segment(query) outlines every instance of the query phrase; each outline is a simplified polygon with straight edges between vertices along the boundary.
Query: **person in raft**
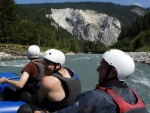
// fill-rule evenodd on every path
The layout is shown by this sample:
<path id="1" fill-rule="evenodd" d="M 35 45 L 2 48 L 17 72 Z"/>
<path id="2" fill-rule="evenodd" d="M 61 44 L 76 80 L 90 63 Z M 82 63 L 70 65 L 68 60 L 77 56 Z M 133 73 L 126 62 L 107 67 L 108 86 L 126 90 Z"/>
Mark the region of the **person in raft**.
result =
<path id="1" fill-rule="evenodd" d="M 61 109 L 68 106 L 73 103 L 73 102 L 81 92 L 81 83 L 79 77 L 75 72 L 68 68 L 63 66 L 65 63 L 65 55 L 62 51 L 55 49 L 48 49 L 43 55 L 43 61 L 45 72 L 45 76 L 42 80 L 40 84 L 40 88 L 38 92 L 38 94 L 39 106 L 34 106 L 29 104 L 25 104 L 20 107 L 17 112 L 18 113 L 33 113 L 37 110 L 45 112 L 53 112 Z"/>
<path id="2" fill-rule="evenodd" d="M 96 86 L 94 90 L 88 91 L 83 93 L 79 96 L 78 97 L 73 104 L 63 109 L 56 112 L 54 113 L 148 113 L 146 106 L 143 101 L 133 89 L 128 86 L 125 82 L 134 72 L 135 68 L 135 64 L 133 60 L 129 55 L 122 51 L 117 49 L 111 49 L 107 51 L 102 55 L 102 59 L 97 69 L 97 70 L 99 74 L 99 82 Z M 43 113 L 43 111 L 37 111 L 33 113 Z"/>
<path id="3" fill-rule="evenodd" d="M 21 100 L 26 102 L 27 103 L 36 105 L 38 101 L 37 98 L 37 93 L 39 89 L 39 83 L 41 79 L 42 79 L 45 74 L 44 73 L 44 68 L 43 63 L 39 60 L 40 52 L 40 48 L 36 45 L 32 45 L 28 47 L 28 53 L 27 51 L 28 57 L 28 58 L 30 61 L 28 64 L 27 63 L 21 72 L 23 74 L 21 75 L 19 80 L 11 80 L 4 77 L 1 78 L 0 81 L 1 84 L 7 83 L 11 85 L 11 86 L 6 87 L 4 90 L 4 99 L 7 100 Z"/>

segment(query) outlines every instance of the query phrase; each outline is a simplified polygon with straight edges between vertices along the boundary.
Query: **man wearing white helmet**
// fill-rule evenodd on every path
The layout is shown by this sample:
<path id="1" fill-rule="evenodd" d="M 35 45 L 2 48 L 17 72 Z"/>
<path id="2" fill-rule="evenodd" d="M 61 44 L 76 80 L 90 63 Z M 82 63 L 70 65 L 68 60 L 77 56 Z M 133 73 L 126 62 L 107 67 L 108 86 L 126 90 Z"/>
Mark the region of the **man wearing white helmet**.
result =
<path id="1" fill-rule="evenodd" d="M 6 100 L 22 100 L 30 104 L 36 104 L 37 102 L 37 92 L 39 88 L 38 84 L 41 79 L 43 78 L 44 74 L 44 68 L 42 63 L 39 59 L 40 53 L 40 48 L 36 45 L 32 45 L 28 47 L 28 59 L 31 61 L 27 64 L 26 64 L 22 71 L 21 70 L 22 75 L 18 81 L 14 80 L 10 80 L 5 78 L 6 77 L 1 78 L 0 81 L 1 84 L 6 83 L 10 84 L 11 85 L 10 87 L 6 87 L 4 91 L 4 95 Z M 11 86 L 15 86 L 17 88 L 15 88 Z"/>
<path id="2" fill-rule="evenodd" d="M 105 52 L 102 56 L 102 60 L 99 65 L 97 69 L 99 76 L 98 84 L 94 90 L 88 91 L 83 93 L 79 96 L 78 97 L 73 104 L 59 111 L 55 112 L 56 113 L 148 113 L 148 112 L 144 103 L 133 89 L 130 89 L 124 81 L 132 75 L 135 69 L 135 64 L 132 58 L 128 55 L 122 51 L 116 49 L 112 49 L 110 50 Z"/>
<path id="3" fill-rule="evenodd" d="M 63 52 L 59 50 L 55 49 L 48 49 L 43 55 L 44 60 L 43 61 L 45 71 L 45 75 L 46 75 L 42 80 L 40 86 L 40 88 L 38 94 L 38 99 L 40 104 L 40 108 L 36 106 L 28 105 L 23 105 L 19 108 L 18 113 L 31 113 L 35 111 L 39 112 L 43 110 L 45 111 L 46 110 L 50 112 L 55 112 L 53 111 L 59 110 L 63 108 L 68 106 L 73 103 L 73 102 L 81 92 L 81 85 L 80 81 L 79 76 L 70 69 L 63 66 L 65 62 L 65 56 Z"/>

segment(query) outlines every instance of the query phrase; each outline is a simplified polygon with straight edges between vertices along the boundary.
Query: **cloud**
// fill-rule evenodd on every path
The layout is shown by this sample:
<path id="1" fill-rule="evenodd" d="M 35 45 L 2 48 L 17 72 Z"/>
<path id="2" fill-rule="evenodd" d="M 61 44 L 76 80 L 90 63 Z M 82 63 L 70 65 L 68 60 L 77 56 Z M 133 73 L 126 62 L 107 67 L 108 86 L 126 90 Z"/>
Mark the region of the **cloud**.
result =
<path id="1" fill-rule="evenodd" d="M 132 3 L 132 5 L 134 5 L 142 7 L 142 4 L 138 3 Z"/>

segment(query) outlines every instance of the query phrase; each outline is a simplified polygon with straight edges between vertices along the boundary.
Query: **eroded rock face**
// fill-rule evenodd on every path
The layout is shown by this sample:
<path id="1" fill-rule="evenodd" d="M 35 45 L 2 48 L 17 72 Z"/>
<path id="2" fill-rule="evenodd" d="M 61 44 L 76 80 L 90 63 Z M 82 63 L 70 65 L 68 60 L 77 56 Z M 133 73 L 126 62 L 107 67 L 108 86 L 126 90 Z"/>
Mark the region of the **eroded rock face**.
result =
<path id="1" fill-rule="evenodd" d="M 56 23 L 60 26 L 67 30 L 69 32 L 76 36 L 78 38 L 82 38 L 85 40 L 95 41 L 99 40 L 100 41 L 107 46 L 114 44 L 116 42 L 121 31 L 121 23 L 115 18 L 109 16 L 105 14 L 99 13 L 93 10 L 84 10 L 65 8 L 67 9 L 51 9 L 52 13 L 52 14 L 45 15 L 50 18 L 53 18 Z"/>

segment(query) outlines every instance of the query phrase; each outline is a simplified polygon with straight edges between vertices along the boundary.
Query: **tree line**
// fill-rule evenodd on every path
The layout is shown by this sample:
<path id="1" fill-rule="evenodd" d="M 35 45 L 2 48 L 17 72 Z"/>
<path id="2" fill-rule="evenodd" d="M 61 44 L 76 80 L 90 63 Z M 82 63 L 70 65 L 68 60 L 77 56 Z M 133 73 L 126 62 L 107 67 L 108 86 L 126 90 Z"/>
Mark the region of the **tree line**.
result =
<path id="1" fill-rule="evenodd" d="M 143 17 L 139 17 L 136 21 L 135 18 L 137 15 L 128 12 L 128 16 L 131 15 L 131 20 L 126 19 L 127 17 L 122 15 L 120 11 L 122 7 L 123 11 L 127 13 L 127 7 L 122 6 L 111 3 L 106 4 L 97 2 L 89 2 L 73 3 L 69 2 L 65 3 L 58 3 L 36 4 L 16 4 L 14 0 L 0 0 L 0 43 L 16 44 L 27 45 L 35 44 L 40 46 L 43 47 L 55 48 L 63 50 L 64 52 L 71 51 L 76 53 L 81 52 L 87 53 L 88 52 L 97 53 L 101 53 L 105 51 L 110 48 L 110 47 L 105 47 L 105 45 L 98 41 L 96 42 L 92 42 L 85 40 L 75 38 L 75 37 L 64 29 L 59 26 L 56 27 L 51 24 L 55 22 L 51 19 L 45 17 L 46 14 L 50 14 L 51 12 L 50 8 L 65 8 L 67 7 L 79 9 L 91 9 L 96 10 L 99 12 L 103 11 L 104 12 L 109 13 L 114 16 L 117 15 L 118 19 L 119 17 L 123 24 L 124 23 L 128 23 L 132 20 L 134 20 L 135 21 L 126 28 L 121 28 L 123 29 L 119 38 L 119 42 L 111 46 L 113 48 L 118 48 L 123 49 L 127 51 L 136 51 L 141 50 L 147 48 L 146 42 L 144 42 L 144 48 L 143 46 L 143 42 L 139 41 L 141 36 L 148 37 L 149 31 L 145 28 L 142 27 L 139 31 L 134 31 L 137 33 L 131 32 L 135 34 L 134 35 L 130 32 L 134 24 L 139 25 L 135 23 L 139 20 L 143 21 L 143 27 L 144 26 L 146 20 L 147 19 L 143 20 Z M 130 47 L 131 43 L 130 39 L 135 40 L 132 42 L 132 46 L 134 42 L 134 46 Z M 111 7 L 113 8 L 112 12 L 111 12 L 107 9 Z M 149 18 L 146 16 L 144 16 L 144 18 Z M 134 37 L 138 35 L 138 36 L 139 37 L 135 38 Z M 125 18 L 124 20 L 122 19 L 121 18 Z M 147 41 L 147 37 L 145 40 Z M 123 43 L 123 46 L 119 46 L 122 45 Z M 140 49 L 139 47 L 140 44 Z"/>
<path id="2" fill-rule="evenodd" d="M 139 17 L 137 18 L 133 21 L 127 26 L 122 28 L 121 31 L 121 33 L 118 39 L 118 42 L 111 47 L 113 47 L 121 49 L 125 51 L 132 51 L 134 52 L 139 51 L 143 52 L 141 51 L 150 51 L 150 43 L 149 45 L 150 39 L 150 12 L 149 12 L 142 17 Z"/>
<path id="3" fill-rule="evenodd" d="M 76 53 L 79 52 L 93 52 L 98 53 L 103 51 L 103 50 L 107 48 L 100 42 L 89 42 L 91 41 L 80 40 L 76 38 L 71 34 L 64 29 L 59 26 L 55 27 L 50 23 L 55 22 L 51 19 L 45 17 L 44 8 L 38 9 L 37 12 L 35 8 L 31 9 L 23 5 L 19 5 L 15 4 L 14 0 L 0 0 L 0 10 L 0 41 L 1 43 L 29 45 L 34 44 L 38 45 L 42 47 L 57 48 L 63 50 L 64 52 L 71 51 Z"/>

